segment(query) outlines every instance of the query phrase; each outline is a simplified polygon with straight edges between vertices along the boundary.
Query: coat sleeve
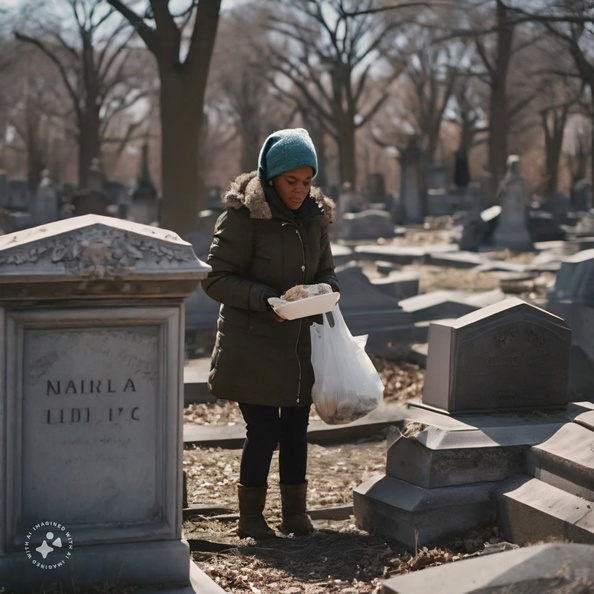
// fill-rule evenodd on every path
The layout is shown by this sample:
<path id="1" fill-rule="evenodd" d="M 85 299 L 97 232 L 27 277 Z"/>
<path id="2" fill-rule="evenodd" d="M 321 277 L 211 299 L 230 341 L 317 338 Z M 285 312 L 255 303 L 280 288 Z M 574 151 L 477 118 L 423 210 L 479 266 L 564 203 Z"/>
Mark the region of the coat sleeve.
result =
<path id="1" fill-rule="evenodd" d="M 279 293 L 268 285 L 251 280 L 248 275 L 251 263 L 253 234 L 252 227 L 249 223 L 249 214 L 244 208 L 226 210 L 219 217 L 215 225 L 213 239 L 207 260 L 212 269 L 207 278 L 202 281 L 202 286 L 206 294 L 214 300 L 236 308 L 260 311 L 265 311 L 270 308 L 266 300 L 270 297 L 278 297 Z"/>

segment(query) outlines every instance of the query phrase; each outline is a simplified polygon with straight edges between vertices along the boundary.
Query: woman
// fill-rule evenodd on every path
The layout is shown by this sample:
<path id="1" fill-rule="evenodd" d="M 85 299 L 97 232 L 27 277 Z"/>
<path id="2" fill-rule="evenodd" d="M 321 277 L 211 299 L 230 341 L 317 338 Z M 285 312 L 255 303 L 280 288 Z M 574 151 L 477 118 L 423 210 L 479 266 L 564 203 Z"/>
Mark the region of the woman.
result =
<path id="1" fill-rule="evenodd" d="M 326 283 L 338 291 L 328 232 L 335 204 L 311 184 L 318 170 L 316 151 L 305 129 L 284 129 L 271 134 L 261 148 L 257 172 L 242 174 L 234 180 L 224 199 L 226 208 L 217 221 L 208 260 L 213 269 L 202 283 L 205 293 L 221 304 L 209 378 L 209 389 L 218 398 L 237 401 L 245 421 L 247 433 L 241 457 L 238 493 L 240 514 L 238 530 L 239 537 L 268 538 L 276 535 L 263 517 L 272 453 L 279 447 L 279 471 L 282 508 L 281 532 L 306 535 L 314 530 L 306 509 L 307 430 L 314 377 L 311 364 L 310 319 L 285 320 L 274 312 L 268 302 L 270 297 L 279 297 L 294 285 Z"/>

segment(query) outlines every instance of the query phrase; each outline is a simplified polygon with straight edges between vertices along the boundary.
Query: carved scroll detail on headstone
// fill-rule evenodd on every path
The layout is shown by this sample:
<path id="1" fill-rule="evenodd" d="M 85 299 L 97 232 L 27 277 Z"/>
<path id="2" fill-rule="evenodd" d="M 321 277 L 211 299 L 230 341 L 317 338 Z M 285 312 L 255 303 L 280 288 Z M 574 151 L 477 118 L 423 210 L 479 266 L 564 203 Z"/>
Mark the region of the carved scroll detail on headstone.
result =
<path id="1" fill-rule="evenodd" d="M 4 255 L 0 255 L 0 265 L 20 265 L 39 262 L 46 259 L 55 264 L 60 262 L 69 273 L 100 279 L 117 276 L 133 271 L 140 260 L 150 260 L 158 264 L 164 261 L 171 262 L 193 262 L 195 258 L 191 250 L 161 245 L 152 239 L 125 232 L 114 234 L 112 229 L 100 227 L 79 229 L 70 234 L 43 241 L 42 245 L 32 246 L 25 246 L 21 249 L 15 249 Z"/>

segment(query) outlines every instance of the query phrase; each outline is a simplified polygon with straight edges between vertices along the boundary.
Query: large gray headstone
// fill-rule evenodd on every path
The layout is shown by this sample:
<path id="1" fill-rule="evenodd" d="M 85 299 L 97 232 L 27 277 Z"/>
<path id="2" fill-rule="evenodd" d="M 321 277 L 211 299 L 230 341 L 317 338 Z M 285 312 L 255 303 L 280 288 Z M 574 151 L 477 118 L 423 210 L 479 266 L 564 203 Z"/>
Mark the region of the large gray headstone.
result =
<path id="1" fill-rule="evenodd" d="M 519 170 L 519 158 L 512 154 L 508 159 L 508 170 L 500 185 L 499 198 L 501 210 L 497 227 L 493 233 L 491 241 L 494 247 L 501 249 L 506 248 L 517 252 L 532 251 L 534 247 L 528 230 L 527 217 L 527 209 L 524 180 Z"/>
<path id="2" fill-rule="evenodd" d="M 183 300 L 207 273 L 209 267 L 197 259 L 190 245 L 171 231 L 89 214 L 0 237 L 0 317 L 1 321 L 0 360 L 7 362 L 0 369 L 2 424 L 0 428 L 0 456 L 4 462 L 0 477 L 0 512 L 7 522 L 0 525 L 0 584 L 11 590 L 35 591 L 49 581 L 67 587 L 89 588 L 101 585 L 183 585 L 189 582 L 189 549 L 181 534 L 182 456 L 181 413 L 183 402 Z"/>
<path id="3" fill-rule="evenodd" d="M 571 331 L 561 318 L 516 298 L 509 298 L 454 320 L 432 323 L 429 330 L 427 369 L 423 393 L 423 403 L 448 412 L 506 409 L 556 407 L 565 406 L 569 401 L 568 380 Z"/>

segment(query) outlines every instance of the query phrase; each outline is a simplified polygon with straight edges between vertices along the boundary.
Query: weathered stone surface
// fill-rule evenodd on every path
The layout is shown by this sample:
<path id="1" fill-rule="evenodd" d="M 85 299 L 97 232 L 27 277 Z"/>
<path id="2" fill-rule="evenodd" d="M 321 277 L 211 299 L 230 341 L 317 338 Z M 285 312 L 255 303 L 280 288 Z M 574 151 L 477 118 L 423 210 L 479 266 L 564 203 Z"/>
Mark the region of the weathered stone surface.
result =
<path id="1" fill-rule="evenodd" d="M 594 501 L 594 431 L 575 423 L 567 423 L 545 442 L 533 446 L 527 454 L 526 463 L 526 469 L 529 474 L 551 485 L 583 498 Z"/>
<path id="2" fill-rule="evenodd" d="M 167 230 L 100 215 L 87 215 L 63 220 L 6 235 L 0 236 L 0 265 L 2 269 L 2 285 L 0 299 L 50 298 L 54 299 L 73 298 L 77 296 L 123 296 L 140 295 L 147 297 L 179 295 L 186 297 L 210 268 L 197 258 L 190 243 L 184 241 L 175 233 Z"/>
<path id="3" fill-rule="evenodd" d="M 343 314 L 345 321 L 351 333 L 356 336 L 361 335 L 370 334 L 376 331 L 381 333 L 384 328 L 412 327 L 414 322 L 410 313 L 406 312 L 399 308 L 385 309 L 346 308 L 343 310 L 341 305 L 341 310 Z"/>
<path id="4" fill-rule="evenodd" d="M 572 494 L 527 475 L 521 475 L 504 482 L 497 490 L 499 524 L 506 539 L 518 544 L 531 544 L 552 539 L 557 540 L 566 540 L 594 545 L 594 514 L 592 508 L 592 502 Z"/>
<path id="5" fill-rule="evenodd" d="M 569 301 L 561 301 L 549 300 L 545 307 L 548 311 L 563 318 L 572 331 L 571 342 L 569 376 L 569 391 L 572 399 L 594 398 L 594 307 L 580 303 Z"/>
<path id="6" fill-rule="evenodd" d="M 422 402 L 449 412 L 565 406 L 569 401 L 567 388 L 571 331 L 560 318 L 516 298 L 510 298 L 449 322 L 434 322 L 429 329 L 429 350 Z"/>
<path id="7" fill-rule="evenodd" d="M 495 510 L 490 494 L 496 483 L 486 483 L 429 489 L 422 488 L 390 476 L 375 476 L 355 488 L 353 492 L 354 515 L 358 526 L 371 533 L 388 536 L 411 548 L 438 543 L 443 540 L 494 520 Z"/>
<path id="8" fill-rule="evenodd" d="M 340 308 L 344 315 L 347 310 L 361 310 L 368 311 L 378 309 L 394 309 L 398 308 L 398 304 L 399 298 L 395 295 L 390 295 L 376 287 L 369 279 L 360 266 L 351 264 L 337 268 L 337 278 L 340 285 Z"/>
<path id="9" fill-rule="evenodd" d="M 594 306 L 594 249 L 586 249 L 568 257 L 562 262 L 556 276 L 554 288 L 549 292 L 549 300 L 554 301 L 568 300 L 574 303 L 578 303 L 587 305 Z"/>
<path id="10" fill-rule="evenodd" d="M 414 322 L 432 320 L 439 320 L 447 318 L 457 318 L 477 310 L 478 306 L 471 305 L 465 301 L 467 294 L 461 291 L 447 291 L 435 291 L 408 298 L 400 301 L 399 305 L 405 311 L 411 314 Z"/>
<path id="11" fill-rule="evenodd" d="M 366 346 L 366 351 L 380 357 L 384 357 L 393 360 L 402 360 L 407 358 L 410 352 L 411 344 L 424 340 L 424 332 L 412 323 L 402 325 L 389 325 L 379 328 L 369 328 Z"/>
<path id="12" fill-rule="evenodd" d="M 486 554 L 480 557 L 447 564 L 392 578 L 383 583 L 383 594 L 476 594 L 489 592 L 495 594 L 542 594 L 546 592 L 584 592 L 594 591 L 594 568 L 591 561 L 594 556 L 594 547 L 581 544 L 542 544 L 494 554 Z"/>
<path id="13" fill-rule="evenodd" d="M 57 587 L 89 589 L 110 582 L 115 585 L 186 586 L 190 580 L 189 545 L 183 540 L 181 526 L 182 472 L 182 437 L 183 299 L 209 269 L 195 257 L 191 247 L 174 233 L 111 218 L 91 216 L 57 222 L 0 238 L 0 361 L 0 408 L 2 415 L 0 434 L 0 514 L 9 520 L 3 524 L 0 542 L 0 585 L 11 591 L 37 591 L 47 586 L 48 574 Z"/>
<path id="14" fill-rule="evenodd" d="M 464 443 L 470 432 L 459 432 L 460 444 L 447 444 L 449 435 L 434 427 L 422 427 L 413 422 L 404 428 L 402 434 L 389 436 L 387 452 L 386 474 L 428 489 L 503 480 L 522 471 L 525 452 L 529 446 L 519 445 L 504 447 L 492 442 L 487 446 L 480 447 L 476 442 L 480 441 L 479 437 Z"/>
<path id="15" fill-rule="evenodd" d="M 417 295 L 419 290 L 419 276 L 417 272 L 403 271 L 393 271 L 385 276 L 378 278 L 370 279 L 371 284 L 378 289 L 390 296 L 394 296 L 399 300 Z"/>
<path id="16" fill-rule="evenodd" d="M 423 408 L 421 403 L 415 403 L 408 409 L 404 422 L 397 428 L 392 428 L 388 431 L 386 474 L 429 489 L 433 488 L 489 481 L 501 481 L 523 471 L 525 459 L 524 455 L 528 448 L 547 440 L 563 427 L 569 418 L 550 417 L 528 417 L 511 413 L 497 414 L 450 416 Z"/>
<path id="17" fill-rule="evenodd" d="M 380 238 L 390 238 L 394 237 L 394 224 L 391 214 L 385 211 L 368 209 L 361 212 L 355 213 L 345 213 L 339 223 L 341 239 L 348 241 L 373 240 Z"/>
<path id="18" fill-rule="evenodd" d="M 576 423 L 581 425 L 593 431 L 594 431 L 594 410 L 590 410 L 582 413 L 576 416 L 574 420 Z M 586 404 L 592 404 L 591 402 Z"/>

